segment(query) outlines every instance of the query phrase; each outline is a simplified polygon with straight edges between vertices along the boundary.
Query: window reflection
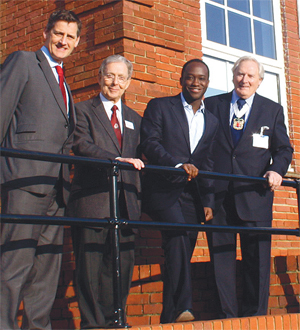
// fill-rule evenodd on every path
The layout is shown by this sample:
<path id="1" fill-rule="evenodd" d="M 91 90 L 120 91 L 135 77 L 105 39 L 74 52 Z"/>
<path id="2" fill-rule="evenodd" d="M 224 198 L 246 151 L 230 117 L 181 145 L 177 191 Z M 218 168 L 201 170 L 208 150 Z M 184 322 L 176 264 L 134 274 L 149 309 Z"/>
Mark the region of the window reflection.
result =
<path id="1" fill-rule="evenodd" d="M 271 58 L 276 59 L 275 44 L 275 38 L 273 28 L 272 26 L 268 25 L 258 21 L 254 21 L 255 44 L 256 50 L 256 54 Z"/>
<path id="2" fill-rule="evenodd" d="M 207 30 L 207 39 L 218 43 L 226 45 L 225 23 L 225 13 L 224 9 L 210 5 L 211 4 L 206 4 L 206 8 Z"/>
<path id="3" fill-rule="evenodd" d="M 228 13 L 229 23 L 229 34 L 230 46 L 234 48 L 240 49 L 245 51 L 252 52 L 251 28 L 251 24 L 250 19 L 244 16 L 230 12 Z"/>
<path id="4" fill-rule="evenodd" d="M 228 0 L 227 4 L 229 8 L 230 7 L 236 9 L 249 14 L 250 12 L 250 7 L 249 0 Z"/>
<path id="5" fill-rule="evenodd" d="M 259 17 L 268 21 L 273 22 L 273 15 L 272 0 L 262 0 L 264 1 L 258 0 L 253 0 L 253 12 L 254 16 Z"/>

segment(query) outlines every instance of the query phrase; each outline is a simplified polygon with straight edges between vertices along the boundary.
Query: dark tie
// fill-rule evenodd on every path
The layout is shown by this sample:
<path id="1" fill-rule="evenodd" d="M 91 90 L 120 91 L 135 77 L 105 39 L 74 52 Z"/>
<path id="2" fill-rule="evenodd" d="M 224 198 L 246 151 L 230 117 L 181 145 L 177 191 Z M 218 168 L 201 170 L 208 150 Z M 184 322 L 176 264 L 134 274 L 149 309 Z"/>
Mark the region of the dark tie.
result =
<path id="1" fill-rule="evenodd" d="M 240 98 L 237 100 L 238 109 L 241 110 L 245 104 L 246 102 L 244 99 Z"/>
<path id="2" fill-rule="evenodd" d="M 66 92 L 64 84 L 64 77 L 63 70 L 61 66 L 55 66 L 56 69 L 59 77 L 59 84 L 63 97 L 66 109 L 66 110 L 68 109 L 67 104 Z"/>
<path id="3" fill-rule="evenodd" d="M 122 138 L 121 131 L 118 119 L 117 118 L 116 111 L 118 108 L 115 104 L 112 108 L 112 112 L 111 123 L 117 137 L 120 147 L 121 149 L 122 143 Z"/>
<path id="4" fill-rule="evenodd" d="M 234 115 L 231 124 L 231 130 L 232 138 L 234 146 L 235 147 L 236 147 L 243 133 L 244 126 L 242 129 L 238 130 L 233 128 L 233 124 L 236 118 L 237 118 L 235 114 Z M 241 110 L 246 102 L 244 99 L 239 98 L 237 101 L 238 109 Z M 242 120 L 245 120 L 245 115 L 243 115 Z"/>

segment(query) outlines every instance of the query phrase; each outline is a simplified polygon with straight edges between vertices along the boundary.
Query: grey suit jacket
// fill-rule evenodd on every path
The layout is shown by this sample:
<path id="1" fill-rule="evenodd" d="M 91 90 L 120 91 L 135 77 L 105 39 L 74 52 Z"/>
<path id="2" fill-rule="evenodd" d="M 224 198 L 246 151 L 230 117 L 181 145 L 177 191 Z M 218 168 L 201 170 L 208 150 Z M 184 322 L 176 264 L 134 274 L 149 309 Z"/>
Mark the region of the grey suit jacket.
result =
<path id="1" fill-rule="evenodd" d="M 37 52 L 30 52 L 20 51 L 12 53 L 3 64 L 0 82 L 2 90 L 1 99 L 1 146 L 4 147 L 24 150 L 46 152 L 58 154 L 68 154 L 72 145 L 73 133 L 75 122 L 75 114 L 73 101 L 69 87 L 68 88 L 70 103 L 70 121 L 67 116 L 61 91 L 47 60 L 42 51 L 38 50 Z M 1 182 L 8 189 L 18 188 L 37 193 L 48 194 L 57 181 L 61 168 L 64 181 L 64 198 L 68 199 L 69 181 L 69 170 L 67 165 L 62 166 L 58 163 L 1 157 Z"/>
<path id="2" fill-rule="evenodd" d="M 74 148 L 74 153 L 77 155 L 107 160 L 113 160 L 117 157 L 134 158 L 139 156 L 138 148 L 140 141 L 140 127 L 141 117 L 134 111 L 122 103 L 123 134 L 122 145 L 122 150 L 120 149 L 117 138 L 103 106 L 99 96 L 95 98 L 76 104 L 76 108 L 78 123 L 75 131 Z M 85 217 L 102 218 L 110 216 L 109 190 L 109 182 L 107 174 L 107 169 L 81 165 L 76 165 L 72 186 L 70 200 L 68 207 L 68 215 L 80 217 Z M 119 184 L 124 191 L 129 220 L 139 220 L 141 209 L 141 198 L 140 175 L 137 171 L 121 170 L 118 178 Z"/>

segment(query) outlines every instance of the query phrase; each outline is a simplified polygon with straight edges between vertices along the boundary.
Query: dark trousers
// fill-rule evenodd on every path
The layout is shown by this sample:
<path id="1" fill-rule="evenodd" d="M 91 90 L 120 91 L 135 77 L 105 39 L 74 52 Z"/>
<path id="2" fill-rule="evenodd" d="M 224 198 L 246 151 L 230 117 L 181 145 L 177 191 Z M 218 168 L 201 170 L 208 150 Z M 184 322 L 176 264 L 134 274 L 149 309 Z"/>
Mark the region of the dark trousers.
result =
<path id="1" fill-rule="evenodd" d="M 191 259 L 196 242 L 198 233 L 194 231 L 162 231 L 163 245 L 165 259 L 163 279 L 163 308 L 161 316 L 161 323 L 173 323 L 179 313 L 187 309 L 192 309 L 192 298 Z M 187 224 L 197 224 L 200 220 L 200 215 L 197 211 L 198 207 L 194 192 L 187 189 L 181 195 L 179 199 L 170 208 L 154 212 L 150 214 L 154 221 Z"/>
<path id="2" fill-rule="evenodd" d="M 115 261 L 113 257 L 112 230 L 108 229 L 101 229 L 73 227 L 72 234 L 76 263 L 76 277 L 77 295 L 81 317 L 81 329 L 88 329 L 112 326 L 115 318 L 113 274 L 113 265 Z M 134 235 L 131 230 L 120 230 L 120 249 L 122 302 L 122 307 L 124 311 L 131 284 L 134 265 Z"/>
<path id="3" fill-rule="evenodd" d="M 210 247 L 210 251 L 214 267 L 215 275 L 222 311 L 221 318 L 231 318 L 241 316 L 266 315 L 268 306 L 270 271 L 271 236 L 266 234 L 256 234 L 254 233 L 240 234 L 241 249 L 242 257 L 242 273 L 243 293 L 241 306 L 238 305 L 236 283 L 236 233 L 229 233 L 213 232 Z M 211 222 L 216 225 L 252 227 L 271 227 L 271 221 L 262 221 L 254 222 L 241 220 L 237 214 L 232 194 L 228 193 L 222 205 Z"/>
<path id="4" fill-rule="evenodd" d="M 59 226 L 1 223 L 1 230 L 1 302 L 0 307 L 1 329 L 20 329 L 17 320 L 17 315 L 22 299 L 24 304 L 24 311 L 22 329 L 51 329 L 50 314 L 57 290 L 60 271 L 63 247 L 63 227 Z M 64 212 L 64 206 L 59 195 L 55 189 L 48 195 L 33 194 L 22 190 L 3 190 L 1 196 L 3 214 L 22 214 L 56 216 L 62 216 Z"/>

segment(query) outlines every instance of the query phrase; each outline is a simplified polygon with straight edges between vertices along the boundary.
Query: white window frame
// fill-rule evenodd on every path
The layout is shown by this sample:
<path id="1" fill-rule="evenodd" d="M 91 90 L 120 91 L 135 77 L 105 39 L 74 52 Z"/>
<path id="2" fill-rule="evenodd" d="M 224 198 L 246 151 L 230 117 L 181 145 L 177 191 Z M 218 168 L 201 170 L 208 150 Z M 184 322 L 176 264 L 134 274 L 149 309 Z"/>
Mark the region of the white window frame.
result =
<path id="1" fill-rule="evenodd" d="M 201 19 L 202 41 L 202 51 L 204 55 L 213 57 L 227 61 L 234 62 L 241 56 L 250 55 L 255 57 L 258 61 L 262 63 L 266 71 L 278 75 L 278 81 L 279 103 L 283 106 L 285 114 L 285 118 L 287 118 L 287 106 L 286 83 L 284 65 L 284 52 L 282 36 L 282 28 L 281 24 L 274 24 L 276 54 L 277 60 L 244 51 L 228 46 L 207 40 L 205 3 L 209 3 L 218 7 L 218 3 L 208 0 L 199 0 L 200 2 Z M 281 22 L 280 2 L 276 0 L 273 0 L 273 8 L 274 22 Z M 229 33 L 226 28 L 226 38 L 229 38 Z M 300 5 L 300 0 L 297 0 L 298 5 Z"/>

